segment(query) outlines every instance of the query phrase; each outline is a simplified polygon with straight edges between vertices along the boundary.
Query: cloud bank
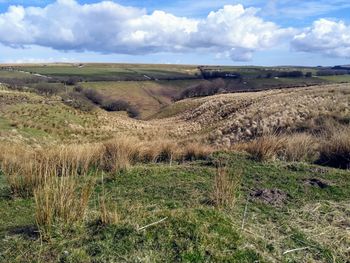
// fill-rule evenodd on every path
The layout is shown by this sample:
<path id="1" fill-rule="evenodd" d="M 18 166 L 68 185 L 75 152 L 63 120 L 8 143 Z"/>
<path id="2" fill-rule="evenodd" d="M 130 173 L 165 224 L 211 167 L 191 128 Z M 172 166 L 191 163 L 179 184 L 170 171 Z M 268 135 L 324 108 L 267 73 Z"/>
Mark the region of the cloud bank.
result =
<path id="1" fill-rule="evenodd" d="M 292 42 L 292 46 L 298 51 L 311 52 L 315 52 L 334 57 L 350 58 L 350 25 L 346 25 L 342 20 L 338 22 L 325 19 L 319 19 L 313 23 L 312 27 L 306 29 L 301 33 L 295 36 Z"/>
<path id="2" fill-rule="evenodd" d="M 221 9 L 210 12 L 208 16 L 204 18 L 179 17 L 163 11 L 157 10 L 152 13 L 147 13 L 145 9 L 124 6 L 111 1 L 105 1 L 93 4 L 80 4 L 74 0 L 59 0 L 44 7 L 36 7 L 10 6 L 5 13 L 0 14 L 0 43 L 7 46 L 19 48 L 35 45 L 46 47 L 62 51 L 91 51 L 106 54 L 125 54 L 134 55 L 151 54 L 165 52 L 175 53 L 198 52 L 206 52 L 219 57 L 228 57 L 235 61 L 250 61 L 256 51 L 272 49 L 290 42 L 294 50 L 308 52 L 316 52 L 331 56 L 350 57 L 350 27 L 344 23 L 321 19 L 317 21 L 309 28 L 301 29 L 283 28 L 272 22 L 266 21 L 259 16 L 259 10 L 254 8 L 245 8 L 241 5 L 226 5 Z"/>
<path id="3" fill-rule="evenodd" d="M 245 8 L 241 5 L 228 5 L 215 12 L 211 12 L 205 19 L 195 19 L 184 17 L 180 17 L 161 11 L 155 11 L 149 15 L 144 9 L 123 6 L 110 1 L 106 1 L 94 4 L 86 4 L 82 5 L 73 0 L 59 0 L 42 8 L 34 7 L 10 6 L 6 13 L 0 14 L 0 42 L 11 47 L 22 47 L 28 45 L 36 45 L 48 47 L 59 50 L 90 51 L 105 53 L 130 54 L 149 54 L 161 52 L 187 52 L 199 50 L 224 54 L 235 60 L 249 60 L 255 51 L 267 49 L 276 45 L 280 39 L 289 33 L 289 29 L 282 29 L 274 23 L 265 21 L 256 15 L 257 10 L 253 8 Z"/>

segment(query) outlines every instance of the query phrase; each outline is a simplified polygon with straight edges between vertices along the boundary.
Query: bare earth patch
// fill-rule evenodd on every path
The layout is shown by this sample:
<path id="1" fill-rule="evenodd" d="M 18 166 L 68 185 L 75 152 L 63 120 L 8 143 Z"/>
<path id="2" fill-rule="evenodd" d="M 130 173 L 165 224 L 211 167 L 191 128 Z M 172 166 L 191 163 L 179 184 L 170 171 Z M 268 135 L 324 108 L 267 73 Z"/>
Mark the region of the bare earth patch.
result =
<path id="1" fill-rule="evenodd" d="M 318 187 L 322 189 L 329 187 L 331 185 L 327 182 L 316 178 L 309 178 L 311 179 L 307 179 L 304 181 L 305 185 L 313 186 L 314 187 Z"/>
<path id="2" fill-rule="evenodd" d="M 261 201 L 267 204 L 276 205 L 282 205 L 287 199 L 288 195 L 284 192 L 278 189 L 257 189 L 250 194 L 251 198 Z"/>

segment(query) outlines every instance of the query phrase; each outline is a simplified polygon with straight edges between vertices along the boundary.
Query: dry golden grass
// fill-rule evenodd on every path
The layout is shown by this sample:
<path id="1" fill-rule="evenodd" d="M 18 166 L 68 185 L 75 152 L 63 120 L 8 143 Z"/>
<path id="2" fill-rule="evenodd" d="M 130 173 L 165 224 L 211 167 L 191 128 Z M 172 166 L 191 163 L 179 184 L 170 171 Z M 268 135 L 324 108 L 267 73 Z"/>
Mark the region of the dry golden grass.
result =
<path id="1" fill-rule="evenodd" d="M 85 178 L 81 178 L 74 176 L 69 176 L 59 177 L 55 176 L 49 178 L 41 185 L 34 190 L 36 221 L 38 225 L 46 230 L 50 230 L 50 229 L 54 223 L 72 224 L 83 220 L 87 209 L 89 200 L 94 186 L 93 180 Z"/>
<path id="2" fill-rule="evenodd" d="M 1 164 L 1 168 L 10 186 L 12 193 L 17 196 L 28 196 L 32 195 L 35 189 L 53 177 L 66 177 L 87 174 L 91 167 L 99 165 L 100 151 L 98 145 L 75 145 L 40 148 L 36 149 L 21 145 L 16 145 L 2 144 L 2 153 L 0 158 Z"/>
<path id="3" fill-rule="evenodd" d="M 269 161 L 277 159 L 288 161 L 316 162 L 319 164 L 345 169 L 349 169 L 350 165 L 350 127 L 344 126 L 337 126 L 339 127 L 329 129 L 324 133 L 311 135 L 307 133 L 300 133 L 276 135 L 271 135 L 263 136 L 249 142 L 240 143 L 233 145 L 230 149 L 234 151 L 247 151 L 255 160 L 262 161 Z"/>
<path id="4" fill-rule="evenodd" d="M 115 209 L 113 209 L 108 201 L 105 196 L 100 196 L 98 202 L 99 208 L 98 219 L 98 223 L 102 224 L 103 225 L 110 225 L 117 224 L 120 220 L 118 213 Z"/>
<path id="5" fill-rule="evenodd" d="M 283 136 L 284 140 L 283 141 L 284 143 L 282 151 L 279 154 L 280 159 L 293 162 L 298 161 L 307 161 L 311 162 L 315 161 L 318 157 L 317 146 L 318 148 L 318 141 L 316 137 L 309 134 L 303 133 L 295 133 L 297 134 L 285 135 Z"/>
<path id="6" fill-rule="evenodd" d="M 214 181 L 212 194 L 212 198 L 216 206 L 222 208 L 227 207 L 225 208 L 230 208 L 234 207 L 241 180 L 241 172 L 235 172 L 231 177 L 227 167 L 220 163 L 217 168 L 216 174 L 214 178 Z"/>
<path id="7" fill-rule="evenodd" d="M 350 169 L 350 127 L 339 130 L 334 130 L 332 134 L 328 137 L 321 141 L 320 145 L 318 151 L 319 149 L 320 156 L 318 162 L 321 164 L 332 166 L 337 168 Z"/>
<path id="8" fill-rule="evenodd" d="M 103 147 L 103 151 L 101 157 L 101 161 L 102 169 L 108 172 L 115 172 L 126 169 L 131 165 L 132 160 L 135 155 L 136 148 L 137 146 L 134 141 L 130 138 L 123 138 L 121 139 L 115 139 L 104 143 L 102 147 Z"/>
<path id="9" fill-rule="evenodd" d="M 7 143 L 1 144 L 2 150 L 0 156 L 1 168 L 9 184 L 13 194 L 19 196 L 28 196 L 32 195 L 34 190 L 50 178 L 55 177 L 67 177 L 81 175 L 86 175 L 92 169 L 101 169 L 107 172 L 115 173 L 122 170 L 128 169 L 131 165 L 142 162 L 144 163 L 151 162 L 178 162 L 201 159 L 206 159 L 213 151 L 211 147 L 195 143 L 181 144 L 166 140 L 162 140 L 147 142 L 141 141 L 134 137 L 120 137 L 120 138 L 107 141 L 102 143 L 63 145 L 34 148 L 22 145 L 15 146 Z"/>
<path id="10" fill-rule="evenodd" d="M 266 135 L 250 142 L 245 145 L 245 151 L 247 151 L 255 160 L 262 161 L 266 161 L 275 160 L 278 156 L 283 150 L 286 140 L 283 138 L 273 135 Z"/>

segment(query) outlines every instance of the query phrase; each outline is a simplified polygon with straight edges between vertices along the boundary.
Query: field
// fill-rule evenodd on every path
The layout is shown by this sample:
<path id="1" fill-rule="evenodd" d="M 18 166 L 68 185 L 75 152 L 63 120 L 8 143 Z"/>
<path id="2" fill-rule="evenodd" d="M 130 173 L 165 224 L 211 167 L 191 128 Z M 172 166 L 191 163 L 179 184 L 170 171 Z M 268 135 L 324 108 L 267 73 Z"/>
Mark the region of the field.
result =
<path id="1" fill-rule="evenodd" d="M 120 64 L 50 64 L 48 65 L 27 65 L 18 67 L 16 66 L 13 68 L 19 70 L 36 74 L 39 74 L 51 77 L 65 77 L 69 76 L 74 77 L 79 77 L 85 80 L 91 80 L 95 78 L 103 80 L 107 80 L 110 78 L 120 80 L 130 79 L 133 80 L 143 80 L 169 78 L 192 78 L 198 71 L 195 66 L 154 65 Z"/>
<path id="2" fill-rule="evenodd" d="M 258 78 L 252 77 L 270 70 L 316 72 L 316 68 L 221 67 L 226 70 L 245 72 L 242 79 L 206 80 L 199 78 L 197 66 L 106 64 L 71 64 L 37 65 L 16 65 L 21 70 L 45 75 L 41 76 L 5 69 L 0 71 L 4 83 L 0 85 L 0 262 L 346 262 L 350 256 L 350 85 L 345 76 L 301 78 Z M 204 82 L 236 87 L 209 95 L 178 99 L 179 94 Z M 121 80 L 133 73 L 161 79 Z M 46 79 L 58 77 L 77 76 L 79 81 L 72 83 Z M 140 115 L 130 118 L 130 107 L 138 108 Z M 30 81 L 20 81 L 23 74 L 33 77 Z M 112 75 L 115 79 L 101 80 Z"/>

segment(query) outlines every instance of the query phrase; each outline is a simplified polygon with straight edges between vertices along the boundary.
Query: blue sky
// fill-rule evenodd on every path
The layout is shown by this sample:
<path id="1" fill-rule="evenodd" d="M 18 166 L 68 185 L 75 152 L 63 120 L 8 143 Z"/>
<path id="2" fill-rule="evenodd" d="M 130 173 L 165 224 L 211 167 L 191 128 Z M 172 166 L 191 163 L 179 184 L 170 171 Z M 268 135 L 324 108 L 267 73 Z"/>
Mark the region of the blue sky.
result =
<path id="1" fill-rule="evenodd" d="M 197 64 L 254 65 L 321 65 L 350 64 L 350 4 L 348 0 L 321 1 L 275 0 L 266 1 L 256 0 L 241 1 L 231 0 L 202 1 L 166 0 L 161 1 L 147 0 L 118 0 L 105 2 L 94 0 L 0 0 L 0 62 L 55 62 L 59 61 L 156 63 Z"/>

